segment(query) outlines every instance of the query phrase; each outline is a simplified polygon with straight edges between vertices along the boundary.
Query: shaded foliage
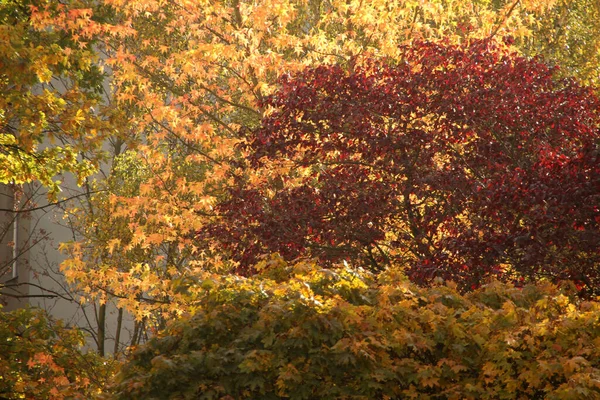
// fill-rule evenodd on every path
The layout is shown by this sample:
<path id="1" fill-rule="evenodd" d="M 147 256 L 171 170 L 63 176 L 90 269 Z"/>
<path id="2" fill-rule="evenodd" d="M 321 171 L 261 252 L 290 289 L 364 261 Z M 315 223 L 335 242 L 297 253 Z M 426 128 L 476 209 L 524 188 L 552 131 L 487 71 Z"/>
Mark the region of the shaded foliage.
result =
<path id="1" fill-rule="evenodd" d="M 551 285 L 517 288 L 494 283 L 466 296 L 461 296 L 453 285 L 422 289 L 410 284 L 399 274 L 389 271 L 376 278 L 367 273 L 347 268 L 322 269 L 311 263 L 288 265 L 280 259 L 272 259 L 259 265 L 266 270 L 261 276 L 245 279 L 224 278 L 204 283 L 205 293 L 199 296 L 196 313 L 170 324 L 163 334 L 136 350 L 121 370 L 115 398 L 120 399 L 160 398 L 165 399 L 350 399 L 418 398 L 423 399 L 502 399 L 535 398 L 558 399 L 594 398 L 600 395 L 598 343 L 600 339 L 598 303 L 575 301 L 567 288 L 560 289 Z"/>

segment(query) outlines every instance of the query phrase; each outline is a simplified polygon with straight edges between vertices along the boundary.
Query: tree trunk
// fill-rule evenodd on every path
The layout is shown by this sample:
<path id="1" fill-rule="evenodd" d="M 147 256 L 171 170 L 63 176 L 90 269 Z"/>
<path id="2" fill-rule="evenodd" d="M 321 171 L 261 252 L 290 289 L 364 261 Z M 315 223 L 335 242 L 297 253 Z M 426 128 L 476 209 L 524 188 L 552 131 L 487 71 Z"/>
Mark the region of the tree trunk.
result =
<path id="1" fill-rule="evenodd" d="M 98 326 L 97 336 L 98 350 L 99 355 L 103 357 L 105 356 L 105 339 L 106 317 L 106 304 L 101 304 L 98 311 L 98 316 L 97 320 Z"/>
<path id="2" fill-rule="evenodd" d="M 123 308 L 119 308 L 118 313 L 117 322 L 117 326 L 116 330 L 115 337 L 114 349 L 113 354 L 115 358 L 117 357 L 119 349 L 121 330 L 122 326 L 123 314 Z"/>

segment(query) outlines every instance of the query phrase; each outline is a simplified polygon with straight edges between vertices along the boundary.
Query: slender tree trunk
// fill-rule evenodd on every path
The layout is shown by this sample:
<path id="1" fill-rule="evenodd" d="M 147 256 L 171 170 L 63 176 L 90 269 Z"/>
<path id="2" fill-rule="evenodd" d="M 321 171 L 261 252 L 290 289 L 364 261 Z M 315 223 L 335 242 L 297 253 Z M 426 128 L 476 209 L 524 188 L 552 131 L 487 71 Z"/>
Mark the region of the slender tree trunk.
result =
<path id="1" fill-rule="evenodd" d="M 123 316 L 123 308 L 119 308 L 118 313 L 117 322 L 117 326 L 115 336 L 114 350 L 113 353 L 114 357 L 116 358 L 118 354 L 120 341 L 121 332 Z"/>
<path id="2" fill-rule="evenodd" d="M 98 319 L 97 317 L 98 325 L 98 352 L 100 356 L 105 357 L 105 338 L 106 334 L 105 330 L 106 326 L 106 304 L 101 304 L 98 311 Z"/>
<path id="3" fill-rule="evenodd" d="M 131 340 L 131 346 L 134 346 L 138 344 L 139 331 L 141 330 L 141 326 L 142 322 L 136 320 L 134 323 L 134 329 L 133 334 Z"/>

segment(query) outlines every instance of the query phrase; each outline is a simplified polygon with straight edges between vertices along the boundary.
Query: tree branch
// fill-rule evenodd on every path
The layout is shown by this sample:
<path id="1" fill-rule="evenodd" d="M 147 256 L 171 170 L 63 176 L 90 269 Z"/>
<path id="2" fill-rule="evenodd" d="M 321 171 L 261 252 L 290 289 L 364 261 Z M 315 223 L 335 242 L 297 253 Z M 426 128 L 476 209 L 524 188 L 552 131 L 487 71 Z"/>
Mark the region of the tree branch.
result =
<path id="1" fill-rule="evenodd" d="M 30 295 L 19 295 L 11 294 L 4 292 L 0 292 L 0 296 L 5 296 L 18 299 L 23 298 L 55 298 L 60 297 L 57 295 L 48 294 Z"/>
<path id="2" fill-rule="evenodd" d="M 44 209 L 50 207 L 56 206 L 69 201 L 83 196 L 87 196 L 88 193 L 83 193 L 81 194 L 75 195 L 65 199 L 37 207 L 17 210 L 4 208 L 0 208 L 0 212 L 7 212 L 15 214 L 22 213 L 30 212 Z M 89 194 L 93 194 L 107 191 L 107 189 L 103 189 L 99 190 L 91 191 Z"/>
<path id="3" fill-rule="evenodd" d="M 520 0 L 516 0 L 508 11 L 505 15 L 503 19 L 496 27 L 492 32 L 487 39 L 487 40 L 491 40 L 498 32 L 500 29 L 508 19 L 516 7 L 520 2 Z"/>
<path id="4" fill-rule="evenodd" d="M 60 298 L 67 301 L 74 302 L 74 300 L 58 292 L 46 288 L 37 284 L 28 282 L 21 282 L 23 283 L 7 284 L 3 284 L 1 288 L 6 288 L 11 289 L 16 291 L 16 288 L 22 286 L 31 286 L 41 290 L 41 291 L 50 293 L 51 294 L 29 295 L 20 295 L 16 294 L 14 295 L 3 292 L 0 294 L 16 298 L 42 297 L 51 298 Z"/>

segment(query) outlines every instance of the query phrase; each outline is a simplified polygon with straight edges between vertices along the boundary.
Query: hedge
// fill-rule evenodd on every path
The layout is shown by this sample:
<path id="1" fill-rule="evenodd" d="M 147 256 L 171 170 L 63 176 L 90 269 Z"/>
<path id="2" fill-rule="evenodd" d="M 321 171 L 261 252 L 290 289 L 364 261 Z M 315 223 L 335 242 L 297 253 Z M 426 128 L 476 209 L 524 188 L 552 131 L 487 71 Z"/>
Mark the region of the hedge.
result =
<path id="1" fill-rule="evenodd" d="M 376 276 L 346 267 L 326 271 L 306 261 L 290 265 L 275 257 L 258 266 L 264 272 L 252 278 L 215 277 L 199 282 L 195 312 L 171 323 L 163 333 L 135 351 L 121 370 L 115 390 L 115 399 L 406 399 L 567 399 L 600 398 L 600 308 L 598 302 L 578 300 L 572 287 L 541 284 L 518 288 L 493 281 L 476 292 L 460 294 L 453 283 L 441 283 L 431 288 L 420 288 L 408 282 L 400 271 L 391 270 Z"/>

